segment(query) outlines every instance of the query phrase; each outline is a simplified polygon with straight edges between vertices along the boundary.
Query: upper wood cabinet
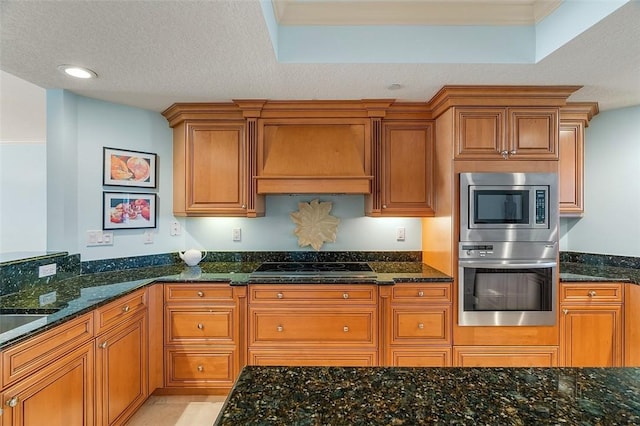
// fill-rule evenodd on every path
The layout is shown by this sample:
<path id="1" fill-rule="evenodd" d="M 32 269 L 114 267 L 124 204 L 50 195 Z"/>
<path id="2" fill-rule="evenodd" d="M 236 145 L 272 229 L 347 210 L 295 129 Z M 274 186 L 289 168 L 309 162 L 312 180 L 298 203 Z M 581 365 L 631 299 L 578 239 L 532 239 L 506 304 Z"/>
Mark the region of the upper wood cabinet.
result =
<path id="1" fill-rule="evenodd" d="M 430 122 L 419 122 L 394 122 L 382 124 L 383 132 L 381 155 L 382 166 L 380 180 L 381 216 L 431 216 L 435 214 L 434 191 L 434 124 Z"/>
<path id="2" fill-rule="evenodd" d="M 553 160 L 558 158 L 558 107 L 514 107 L 510 108 L 492 107 L 458 107 L 455 113 L 455 159 L 487 160 L 504 159 L 527 160 Z"/>
<path id="3" fill-rule="evenodd" d="M 560 211 L 561 216 L 581 216 L 584 212 L 584 134 L 590 120 L 598 111 L 597 103 L 569 103 L 560 109 L 559 154 L 559 181 L 560 189 L 559 193 Z"/>

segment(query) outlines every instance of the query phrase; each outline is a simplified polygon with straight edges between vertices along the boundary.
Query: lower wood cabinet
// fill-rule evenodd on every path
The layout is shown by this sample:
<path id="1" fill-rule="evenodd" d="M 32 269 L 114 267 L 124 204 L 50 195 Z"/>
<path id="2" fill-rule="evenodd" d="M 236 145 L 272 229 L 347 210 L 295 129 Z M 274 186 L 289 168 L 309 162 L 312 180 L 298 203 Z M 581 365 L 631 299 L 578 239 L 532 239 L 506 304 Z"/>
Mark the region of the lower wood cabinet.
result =
<path id="1" fill-rule="evenodd" d="M 561 283 L 560 322 L 560 341 L 562 365 L 569 367 L 618 367 L 623 365 L 623 283 L 579 283 Z"/>
<path id="2" fill-rule="evenodd" d="M 558 366 L 558 348 L 555 346 L 454 346 L 453 353 L 455 366 L 460 367 L 554 367 Z"/>
<path id="3" fill-rule="evenodd" d="M 624 305 L 624 367 L 640 367 L 640 323 L 637 318 L 636 313 L 640 312 L 640 285 L 636 284 L 629 283 L 625 284 Z"/>
<path id="4" fill-rule="evenodd" d="M 246 287 L 233 287 L 225 283 L 204 283 L 190 284 L 181 283 L 177 284 L 165 284 L 164 329 L 165 388 L 182 389 L 195 388 L 201 391 L 205 388 L 212 393 L 226 394 L 231 388 L 245 361 L 244 350 L 245 346 L 244 319 L 246 312 Z"/>
<path id="5" fill-rule="evenodd" d="M 320 284 L 262 285 L 251 285 L 249 295 L 248 348 L 249 364 L 260 365 L 335 366 L 378 366 L 378 333 L 377 286 L 364 284 L 343 284 L 324 285 Z"/>
<path id="6" fill-rule="evenodd" d="M 451 349 L 452 338 L 451 329 L 452 320 L 451 283 L 423 283 L 421 284 L 399 284 L 381 289 L 381 313 L 383 325 L 383 339 L 385 343 L 385 353 L 383 365 L 395 366 L 436 367 L 452 366 Z"/>
<path id="7" fill-rule="evenodd" d="M 8 387 L 0 394 L 3 404 L 0 419 L 2 426 L 35 425 L 60 426 L 84 426 L 96 424 L 94 417 L 94 342 L 90 341 L 79 346 L 25 378 Z"/>

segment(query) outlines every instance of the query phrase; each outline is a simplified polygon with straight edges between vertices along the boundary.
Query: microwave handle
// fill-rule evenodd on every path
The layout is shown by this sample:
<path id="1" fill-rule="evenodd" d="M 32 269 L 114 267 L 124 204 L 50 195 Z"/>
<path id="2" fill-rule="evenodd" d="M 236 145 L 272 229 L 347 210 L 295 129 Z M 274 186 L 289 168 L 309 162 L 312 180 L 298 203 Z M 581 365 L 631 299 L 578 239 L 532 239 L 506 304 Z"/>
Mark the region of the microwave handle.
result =
<path id="1" fill-rule="evenodd" d="M 462 261 L 459 261 L 459 267 L 477 267 L 497 269 L 510 269 L 533 268 L 553 268 L 557 267 L 557 262 L 518 262 L 510 261 L 502 263 L 498 262 L 491 262 L 480 260 L 466 260 Z"/>

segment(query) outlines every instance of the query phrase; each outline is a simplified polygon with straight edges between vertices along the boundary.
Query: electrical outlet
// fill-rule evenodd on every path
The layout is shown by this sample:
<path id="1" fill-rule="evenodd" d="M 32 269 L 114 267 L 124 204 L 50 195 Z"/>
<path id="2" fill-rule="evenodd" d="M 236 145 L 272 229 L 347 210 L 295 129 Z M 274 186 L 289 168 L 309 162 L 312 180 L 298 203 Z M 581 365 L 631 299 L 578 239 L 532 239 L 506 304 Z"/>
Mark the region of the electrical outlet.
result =
<path id="1" fill-rule="evenodd" d="M 39 304 L 40 306 L 44 306 L 50 304 L 55 303 L 57 299 L 57 295 L 55 291 L 54 291 L 39 296 Z"/>
<path id="2" fill-rule="evenodd" d="M 39 266 L 38 274 L 39 278 L 55 275 L 57 271 L 57 264 L 55 263 L 51 263 L 53 264 L 50 264 Z"/>
<path id="3" fill-rule="evenodd" d="M 233 228 L 232 231 L 232 240 L 235 241 L 241 241 L 241 228 Z"/>
<path id="4" fill-rule="evenodd" d="M 181 226 L 179 222 L 175 221 L 171 223 L 170 228 L 170 236 L 177 236 L 181 234 Z"/>
<path id="5" fill-rule="evenodd" d="M 397 233 L 396 237 L 397 241 L 405 241 L 405 228 L 403 227 L 398 227 L 397 229 Z"/>
<path id="6" fill-rule="evenodd" d="M 144 234 L 144 243 L 147 244 L 152 244 L 153 242 L 153 231 L 145 231 Z"/>

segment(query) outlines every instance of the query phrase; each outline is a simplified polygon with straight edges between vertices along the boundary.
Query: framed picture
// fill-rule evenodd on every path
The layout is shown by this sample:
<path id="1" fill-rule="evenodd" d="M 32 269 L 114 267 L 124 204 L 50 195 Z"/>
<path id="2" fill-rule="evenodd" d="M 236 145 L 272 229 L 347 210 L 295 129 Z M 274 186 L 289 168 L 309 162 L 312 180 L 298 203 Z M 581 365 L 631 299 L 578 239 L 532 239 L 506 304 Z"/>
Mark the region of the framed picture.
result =
<path id="1" fill-rule="evenodd" d="M 112 186 L 123 186 L 152 188 L 156 188 L 157 155 L 152 153 L 126 150 L 104 147 L 103 150 L 103 185 Z"/>
<path id="2" fill-rule="evenodd" d="M 156 228 L 157 204 L 157 195 L 152 193 L 103 192 L 103 230 L 124 229 Z"/>

